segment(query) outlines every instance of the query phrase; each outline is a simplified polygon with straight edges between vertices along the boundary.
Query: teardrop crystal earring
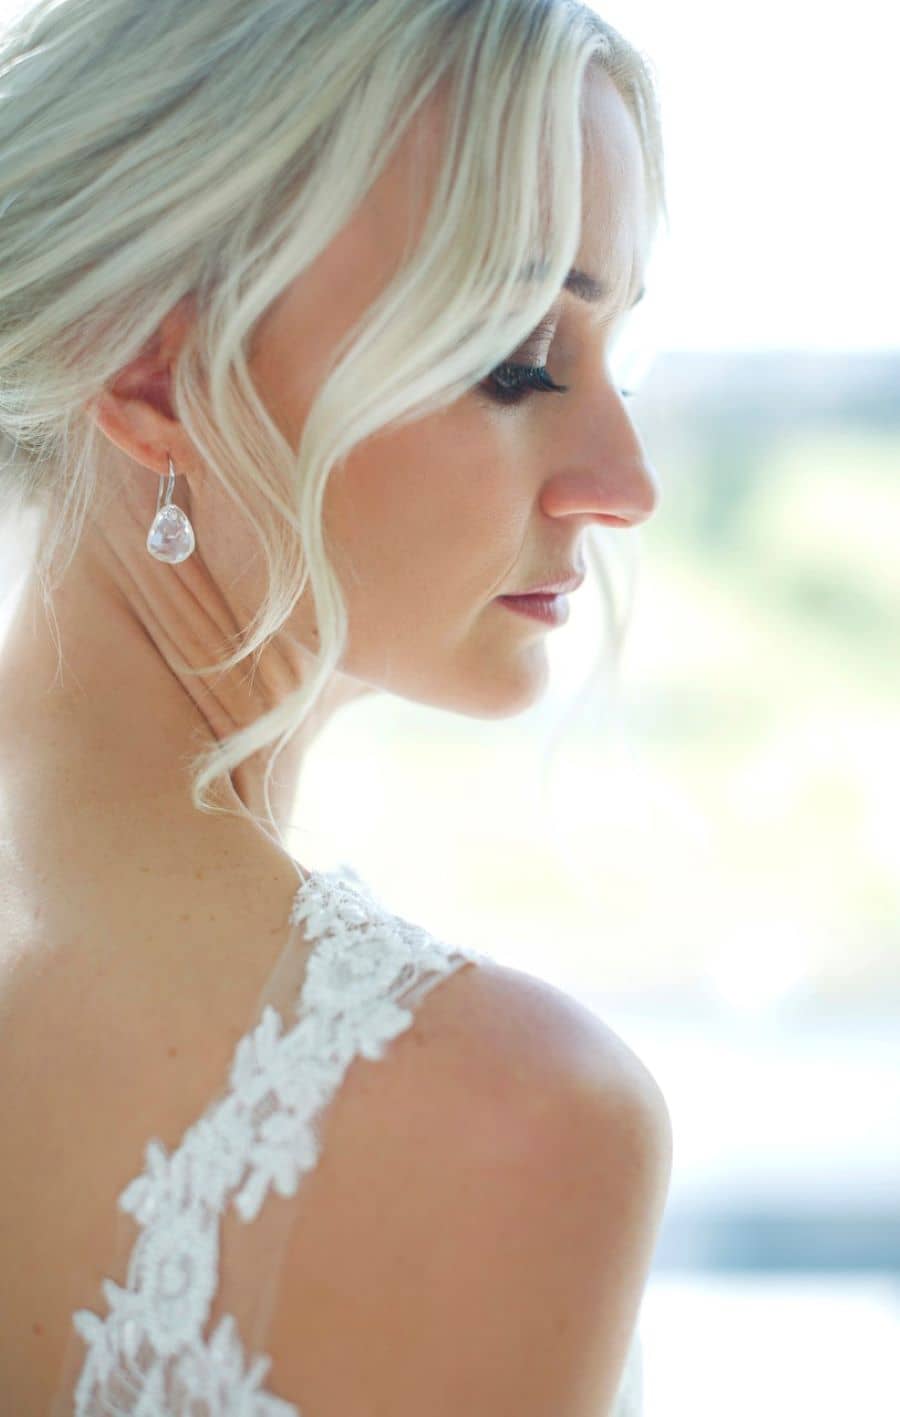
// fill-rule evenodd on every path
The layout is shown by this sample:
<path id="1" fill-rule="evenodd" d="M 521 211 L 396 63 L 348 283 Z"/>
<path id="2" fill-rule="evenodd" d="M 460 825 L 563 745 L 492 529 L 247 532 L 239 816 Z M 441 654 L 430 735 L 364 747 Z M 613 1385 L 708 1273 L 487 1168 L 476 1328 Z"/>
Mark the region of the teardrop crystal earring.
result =
<path id="1" fill-rule="evenodd" d="M 195 534 L 191 523 L 184 511 L 172 503 L 176 474 L 171 455 L 167 454 L 169 467 L 168 477 L 161 473 L 158 494 L 157 511 L 146 540 L 147 551 L 156 559 L 169 564 L 179 564 L 188 558 L 196 548 Z"/>

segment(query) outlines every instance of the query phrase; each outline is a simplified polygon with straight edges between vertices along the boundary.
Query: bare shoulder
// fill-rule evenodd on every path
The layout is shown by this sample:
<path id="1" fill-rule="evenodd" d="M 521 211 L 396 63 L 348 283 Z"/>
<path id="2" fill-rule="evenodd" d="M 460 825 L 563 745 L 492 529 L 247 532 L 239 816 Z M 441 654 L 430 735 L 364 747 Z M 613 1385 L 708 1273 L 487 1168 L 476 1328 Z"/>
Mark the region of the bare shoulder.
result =
<path id="1" fill-rule="evenodd" d="M 379 1063 L 356 1059 L 326 1121 L 320 1163 L 308 1179 L 306 1202 L 293 1234 L 270 1345 L 272 1391 L 321 1412 L 390 1410 L 398 1417 L 466 1411 L 473 1417 L 494 1417 L 498 1411 L 580 1417 L 608 1410 L 624 1367 L 670 1179 L 671 1139 L 668 1111 L 657 1082 L 629 1047 L 591 1011 L 563 992 L 523 972 L 486 962 L 457 972 L 421 1002 L 413 1022 Z"/>
<path id="2" fill-rule="evenodd" d="M 518 1101 L 526 1119 L 538 1123 L 547 1116 L 546 1099 L 556 1100 L 560 1090 L 572 1100 L 579 1096 L 595 1106 L 607 1104 L 617 1110 L 626 1106 L 645 1112 L 649 1124 L 658 1123 L 664 1134 L 669 1128 L 668 1110 L 658 1082 L 640 1058 L 611 1027 L 580 1001 L 546 981 L 519 970 L 491 963 L 469 974 L 466 1021 L 473 1061 L 478 1065 L 493 1063 L 511 1069 L 511 1081 L 519 1084 Z"/>

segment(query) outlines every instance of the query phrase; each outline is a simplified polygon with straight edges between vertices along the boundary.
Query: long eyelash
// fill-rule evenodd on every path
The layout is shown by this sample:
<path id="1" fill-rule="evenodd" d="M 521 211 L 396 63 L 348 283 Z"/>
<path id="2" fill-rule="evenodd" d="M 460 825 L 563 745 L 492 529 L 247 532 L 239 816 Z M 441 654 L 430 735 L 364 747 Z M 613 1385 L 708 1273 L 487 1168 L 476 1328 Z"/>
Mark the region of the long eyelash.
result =
<path id="1" fill-rule="evenodd" d="M 500 403 L 513 404 L 521 402 L 535 390 L 541 392 L 567 392 L 570 386 L 559 385 L 551 378 L 547 366 L 535 365 L 527 365 L 505 362 L 496 367 L 490 374 L 487 389 L 488 396 Z M 623 388 L 618 392 L 627 399 L 633 395 L 633 390 Z M 512 387 L 498 381 L 508 379 L 512 381 Z"/>
<path id="2" fill-rule="evenodd" d="M 489 376 L 490 385 L 489 394 L 500 402 L 509 403 L 521 402 L 533 390 L 548 392 L 567 392 L 569 386 L 558 385 L 552 378 L 546 365 L 527 365 L 505 362 L 496 367 Z M 510 380 L 512 387 L 508 386 L 500 380 Z"/>

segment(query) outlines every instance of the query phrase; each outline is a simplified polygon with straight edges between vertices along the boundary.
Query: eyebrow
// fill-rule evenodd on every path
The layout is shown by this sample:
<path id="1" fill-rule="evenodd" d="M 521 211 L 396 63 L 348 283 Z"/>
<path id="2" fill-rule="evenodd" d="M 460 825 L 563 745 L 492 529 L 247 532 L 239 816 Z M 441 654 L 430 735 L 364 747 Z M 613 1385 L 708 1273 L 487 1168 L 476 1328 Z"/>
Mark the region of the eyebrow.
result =
<path id="1" fill-rule="evenodd" d="M 583 301 L 594 304 L 601 303 L 610 298 L 611 292 L 610 287 L 606 282 L 598 280 L 577 268 L 572 268 L 564 280 L 564 287 Z M 526 270 L 523 279 L 527 281 L 534 278 L 535 272 L 541 274 L 544 269 L 532 264 Z M 628 308 L 633 309 L 646 296 L 646 287 L 642 286 Z"/>

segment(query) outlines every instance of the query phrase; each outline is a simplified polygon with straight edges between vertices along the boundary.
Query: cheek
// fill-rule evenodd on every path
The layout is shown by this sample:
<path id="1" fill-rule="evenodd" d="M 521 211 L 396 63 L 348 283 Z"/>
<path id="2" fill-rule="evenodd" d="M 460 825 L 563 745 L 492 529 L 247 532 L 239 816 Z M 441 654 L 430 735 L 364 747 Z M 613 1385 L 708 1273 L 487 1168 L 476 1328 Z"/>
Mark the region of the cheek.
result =
<path id="1" fill-rule="evenodd" d="M 343 467 L 332 476 L 325 501 L 326 534 L 332 553 L 346 569 L 341 574 L 349 595 L 366 585 L 373 597 L 418 596 L 447 609 L 459 595 L 464 603 L 467 590 L 478 591 L 502 575 L 515 551 L 522 510 L 515 502 L 516 490 L 496 439 L 482 426 L 478 439 L 449 411 L 372 440 L 354 452 Z"/>
<path id="2" fill-rule="evenodd" d="M 325 501 L 326 530 L 334 554 L 344 549 L 361 573 L 366 567 L 367 579 L 414 588 L 453 576 L 460 585 L 465 579 L 467 561 L 479 562 L 483 546 L 490 546 L 497 519 L 508 502 L 504 491 L 490 475 L 483 448 L 459 443 L 447 421 L 431 418 L 376 439 L 356 451 L 330 481 Z"/>
<path id="3" fill-rule="evenodd" d="M 418 558 L 428 549 L 422 545 L 434 518 L 429 516 L 428 497 L 434 488 L 434 479 L 424 474 L 420 461 L 407 466 L 401 453 L 382 439 L 377 448 L 358 449 L 342 468 L 334 472 L 329 482 L 324 505 L 325 539 L 348 598 L 361 593 L 374 600 L 393 595 L 415 581 Z"/>
<path id="4" fill-rule="evenodd" d="M 521 453 L 516 451 L 515 429 L 504 425 L 471 396 L 461 400 L 441 418 L 429 419 L 431 435 L 421 455 L 429 470 L 427 498 L 433 523 L 424 533 L 436 548 L 436 559 L 451 562 L 457 585 L 477 591 L 503 575 L 518 552 L 529 521 L 528 471 Z"/>

